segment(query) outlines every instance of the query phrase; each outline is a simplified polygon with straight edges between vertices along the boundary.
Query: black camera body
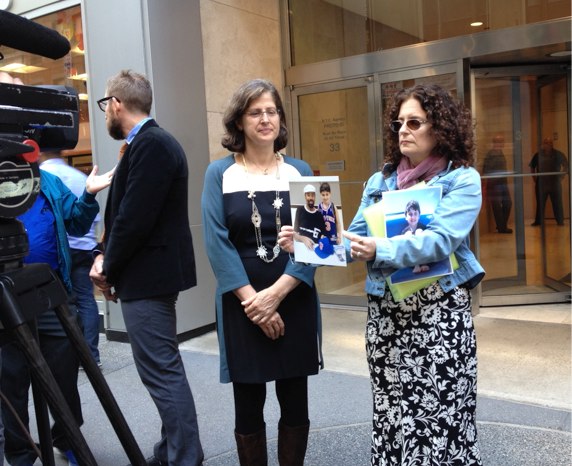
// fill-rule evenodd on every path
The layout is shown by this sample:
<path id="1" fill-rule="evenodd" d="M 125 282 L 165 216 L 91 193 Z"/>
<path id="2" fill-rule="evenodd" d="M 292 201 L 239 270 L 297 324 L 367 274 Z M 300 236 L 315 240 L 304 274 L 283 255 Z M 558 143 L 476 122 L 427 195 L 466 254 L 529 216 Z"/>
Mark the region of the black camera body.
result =
<path id="1" fill-rule="evenodd" d="M 21 224 L 13 219 L 25 212 L 32 206 L 40 190 L 40 178 L 37 157 L 38 150 L 47 151 L 71 149 L 77 145 L 79 130 L 79 101 L 75 89 L 63 86 L 29 86 L 4 83 L 0 83 L 0 271 L 4 270 L 7 263 L 18 262 L 28 253 L 28 246 L 25 232 Z"/>
<path id="2" fill-rule="evenodd" d="M 15 218 L 28 210 L 33 204 L 40 190 L 40 179 L 37 159 L 40 151 L 71 149 L 77 145 L 79 130 L 79 101 L 75 89 L 63 86 L 28 86 L 9 83 L 0 83 L 0 272 L 5 269 L 4 263 L 13 259 L 16 251 L 24 241 L 14 237 L 15 230 L 22 229 L 22 236 L 27 237 L 23 228 Z M 70 50 L 69 41 L 57 32 L 32 21 L 6 11 L 0 11 L 0 44 L 23 51 L 54 59 L 63 58 Z M 4 58 L 0 51 L 0 61 Z M 22 257 L 27 253 L 27 238 L 26 249 Z"/>
<path id="3" fill-rule="evenodd" d="M 75 148 L 77 143 L 79 126 L 78 122 L 79 108 L 78 97 L 74 88 L 63 86 L 48 85 L 38 86 L 29 86 L 14 84 L 0 83 L 0 140 L 5 139 L 20 142 L 27 139 L 35 140 L 43 151 Z M 5 156 L 0 146 L 0 156 Z"/>

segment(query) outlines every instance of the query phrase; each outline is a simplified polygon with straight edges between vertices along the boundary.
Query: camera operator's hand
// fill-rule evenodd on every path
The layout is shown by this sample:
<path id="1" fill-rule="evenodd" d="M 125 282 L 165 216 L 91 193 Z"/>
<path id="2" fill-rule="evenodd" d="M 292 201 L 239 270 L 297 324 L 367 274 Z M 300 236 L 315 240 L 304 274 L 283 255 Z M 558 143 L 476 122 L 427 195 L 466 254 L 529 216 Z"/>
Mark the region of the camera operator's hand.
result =
<path id="1" fill-rule="evenodd" d="M 115 167 L 111 170 L 101 175 L 97 175 L 98 168 L 95 164 L 92 170 L 86 181 L 86 189 L 88 193 L 95 195 L 100 191 L 106 188 L 110 185 L 115 171 Z"/>
<path id="2" fill-rule="evenodd" d="M 91 280 L 103 294 L 106 300 L 110 301 L 117 302 L 117 297 L 114 291 L 112 285 L 106 282 L 106 277 L 103 273 L 103 265 L 104 255 L 100 253 L 95 259 L 89 274 Z"/>

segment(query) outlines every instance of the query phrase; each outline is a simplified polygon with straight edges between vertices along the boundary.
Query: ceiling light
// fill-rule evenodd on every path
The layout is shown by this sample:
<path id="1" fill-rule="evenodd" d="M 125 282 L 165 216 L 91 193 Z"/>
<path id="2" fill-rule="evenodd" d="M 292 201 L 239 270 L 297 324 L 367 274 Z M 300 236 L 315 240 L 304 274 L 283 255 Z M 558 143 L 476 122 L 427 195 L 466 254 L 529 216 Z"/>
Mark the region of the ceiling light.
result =
<path id="1" fill-rule="evenodd" d="M 7 72 L 12 72 L 25 66 L 24 64 L 20 63 L 13 63 L 0 67 L 0 70 Z"/>
<path id="2" fill-rule="evenodd" d="M 21 63 L 12 63 L 4 66 L 0 67 L 0 71 L 3 71 L 11 73 L 15 73 L 28 74 L 46 70 L 48 68 L 28 65 L 25 65 Z"/>
<path id="3" fill-rule="evenodd" d="M 470 26 L 475 27 L 479 27 L 483 25 L 483 22 L 481 21 L 477 21 L 470 23 Z"/>
<path id="4" fill-rule="evenodd" d="M 572 55 L 572 52 L 568 50 L 569 51 L 559 51 L 548 54 L 548 56 L 553 57 L 568 57 Z"/>

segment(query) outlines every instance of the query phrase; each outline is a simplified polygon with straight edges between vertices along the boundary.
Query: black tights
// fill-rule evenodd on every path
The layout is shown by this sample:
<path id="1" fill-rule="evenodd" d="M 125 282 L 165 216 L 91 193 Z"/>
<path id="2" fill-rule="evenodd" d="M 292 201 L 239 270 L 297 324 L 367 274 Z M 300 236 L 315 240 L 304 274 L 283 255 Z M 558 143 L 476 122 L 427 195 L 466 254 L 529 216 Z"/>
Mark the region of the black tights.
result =
<path id="1" fill-rule="evenodd" d="M 260 431 L 264 426 L 264 407 L 266 396 L 266 383 L 256 384 L 233 383 L 235 410 L 235 429 L 237 433 L 245 435 Z M 305 425 L 309 422 L 308 413 L 307 376 L 275 381 L 275 389 L 281 412 L 281 422 L 292 427 Z"/>

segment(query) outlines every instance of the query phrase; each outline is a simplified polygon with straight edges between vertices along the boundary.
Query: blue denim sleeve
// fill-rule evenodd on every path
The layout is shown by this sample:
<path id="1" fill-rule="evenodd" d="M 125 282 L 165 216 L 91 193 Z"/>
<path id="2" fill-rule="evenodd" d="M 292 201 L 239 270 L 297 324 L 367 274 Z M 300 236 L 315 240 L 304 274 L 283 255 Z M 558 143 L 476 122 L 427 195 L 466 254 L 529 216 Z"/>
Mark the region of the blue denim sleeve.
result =
<path id="1" fill-rule="evenodd" d="M 361 236 L 370 236 L 367 224 L 363 214 L 365 208 L 381 200 L 383 192 L 387 190 L 381 172 L 377 172 L 369 178 L 364 188 L 360 204 L 356 213 L 351 223 L 347 229 L 347 231 Z M 352 261 L 350 254 L 350 241 L 344 238 L 344 245 L 346 249 L 347 260 Z"/>

